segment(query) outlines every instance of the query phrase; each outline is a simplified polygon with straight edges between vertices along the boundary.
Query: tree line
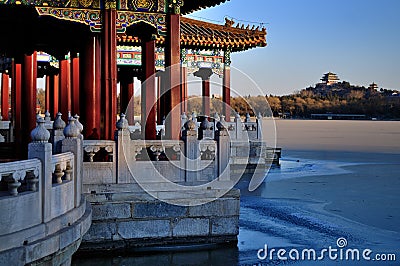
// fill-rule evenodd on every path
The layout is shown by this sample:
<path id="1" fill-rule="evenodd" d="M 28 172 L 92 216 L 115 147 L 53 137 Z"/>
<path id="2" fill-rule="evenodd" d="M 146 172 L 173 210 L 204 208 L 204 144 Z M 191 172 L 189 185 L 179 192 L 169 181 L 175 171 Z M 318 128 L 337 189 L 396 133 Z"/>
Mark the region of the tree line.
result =
<path id="1" fill-rule="evenodd" d="M 331 86 L 326 86 L 320 84 L 315 87 L 310 87 L 290 95 L 278 96 L 271 95 L 257 96 L 231 97 L 232 116 L 236 112 L 244 117 L 248 112 L 251 116 L 255 116 L 260 113 L 264 116 L 299 118 L 311 118 L 311 114 L 324 114 L 328 113 L 341 114 L 349 114 L 364 115 L 368 118 L 387 119 L 400 119 L 400 92 L 393 90 L 382 89 L 379 91 L 374 89 L 354 86 L 352 86 L 346 82 L 342 82 Z M 194 112 L 198 114 L 202 114 L 202 97 L 198 96 L 190 96 L 187 103 L 189 113 Z M 214 98 L 210 100 L 210 114 L 221 113 L 223 104 L 221 99 Z M 38 103 L 41 108 L 42 113 L 44 113 L 44 89 L 38 89 Z M 134 101 L 135 109 L 135 115 L 140 115 L 140 97 L 135 97 Z"/>

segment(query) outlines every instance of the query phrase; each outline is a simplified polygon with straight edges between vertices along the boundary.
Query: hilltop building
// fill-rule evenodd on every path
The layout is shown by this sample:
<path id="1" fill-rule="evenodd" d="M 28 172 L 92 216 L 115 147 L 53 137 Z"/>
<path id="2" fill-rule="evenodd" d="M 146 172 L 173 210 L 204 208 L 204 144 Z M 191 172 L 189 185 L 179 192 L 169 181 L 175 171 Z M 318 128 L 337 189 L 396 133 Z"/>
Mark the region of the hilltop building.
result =
<path id="1" fill-rule="evenodd" d="M 340 80 L 336 74 L 329 72 L 325 74 L 324 75 L 321 79 L 322 82 L 320 84 L 331 86 L 329 85 L 333 85 L 339 82 L 339 80 Z"/>
<path id="2" fill-rule="evenodd" d="M 378 90 L 379 88 L 377 84 L 373 82 L 373 83 L 369 85 L 368 89 L 373 90 Z"/>

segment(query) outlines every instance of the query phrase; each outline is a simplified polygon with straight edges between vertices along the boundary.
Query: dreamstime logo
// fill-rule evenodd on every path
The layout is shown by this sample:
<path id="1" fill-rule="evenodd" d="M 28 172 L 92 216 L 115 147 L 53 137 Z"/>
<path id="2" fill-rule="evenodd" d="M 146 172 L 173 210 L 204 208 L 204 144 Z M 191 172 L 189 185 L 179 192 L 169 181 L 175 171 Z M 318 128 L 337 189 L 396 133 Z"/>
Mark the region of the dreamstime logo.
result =
<path id="1" fill-rule="evenodd" d="M 138 184 L 142 189 L 155 198 L 170 204 L 185 206 L 195 206 L 210 202 L 225 195 L 237 184 L 246 170 L 247 163 L 251 160 L 253 164 L 262 164 L 262 174 L 254 175 L 250 181 L 249 186 L 250 191 L 257 189 L 263 182 L 270 167 L 272 160 L 266 159 L 267 147 L 276 148 L 276 136 L 275 123 L 272 117 L 272 112 L 265 97 L 258 97 L 258 103 L 245 96 L 246 90 L 240 92 L 233 83 L 230 88 L 231 95 L 237 99 L 236 107 L 251 113 L 271 117 L 260 121 L 244 121 L 233 108 L 217 97 L 204 96 L 200 97 L 190 97 L 174 106 L 164 114 L 162 104 L 169 101 L 165 98 L 177 93 L 171 90 L 180 89 L 181 83 L 171 84 L 158 88 L 156 84 L 164 84 L 172 79 L 168 75 L 174 67 L 165 70 L 163 75 L 157 74 L 142 83 L 142 93 L 148 90 L 159 91 L 159 95 L 152 100 L 145 98 L 145 103 L 141 103 L 142 111 L 141 129 L 141 135 L 137 140 L 131 139 L 133 134 L 122 134 L 122 147 L 125 157 L 126 165 L 133 182 Z M 247 75 L 231 66 L 231 76 L 240 81 L 240 88 L 257 88 L 259 95 L 266 95 Z M 157 140 L 145 140 L 146 129 L 156 129 L 149 123 L 155 123 L 154 117 L 155 112 L 164 117 L 165 125 L 159 127 Z M 190 90 L 202 91 L 202 78 L 196 80 L 190 80 L 187 85 Z M 185 141 L 173 140 L 168 138 L 172 130 L 180 130 Z M 197 115 L 205 105 L 210 107 L 211 113 L 219 113 L 213 117 L 201 116 Z M 221 77 L 218 81 L 211 79 L 210 84 L 211 90 L 224 89 Z M 133 117 L 134 101 L 132 96 L 126 111 L 127 116 Z M 235 118 L 235 122 L 231 122 L 222 116 L 223 110 Z M 234 175 L 231 175 L 230 164 L 234 160 Z M 187 129 L 197 133 L 193 135 L 185 135 Z M 253 143 L 264 143 L 256 148 L 252 147 Z M 174 88 L 168 91 L 165 87 Z M 141 97 L 136 93 L 135 97 Z M 172 129 L 169 123 L 175 127 Z M 241 122 L 236 121 L 241 118 Z"/>
<path id="2" fill-rule="evenodd" d="M 346 248 L 348 243 L 346 238 L 341 237 L 336 240 L 336 247 L 329 246 L 328 248 L 325 248 L 318 251 L 314 249 L 305 248 L 301 250 L 295 248 L 290 250 L 282 249 L 275 249 L 273 248 L 269 250 L 266 243 L 263 248 L 258 250 L 257 255 L 258 259 L 263 261 L 268 260 L 272 261 L 277 260 L 285 261 L 289 260 L 296 261 L 320 261 L 327 260 L 338 261 L 336 260 L 345 261 L 358 261 L 362 260 L 369 261 L 396 261 L 396 255 L 392 253 L 375 253 L 375 255 L 371 249 Z"/>

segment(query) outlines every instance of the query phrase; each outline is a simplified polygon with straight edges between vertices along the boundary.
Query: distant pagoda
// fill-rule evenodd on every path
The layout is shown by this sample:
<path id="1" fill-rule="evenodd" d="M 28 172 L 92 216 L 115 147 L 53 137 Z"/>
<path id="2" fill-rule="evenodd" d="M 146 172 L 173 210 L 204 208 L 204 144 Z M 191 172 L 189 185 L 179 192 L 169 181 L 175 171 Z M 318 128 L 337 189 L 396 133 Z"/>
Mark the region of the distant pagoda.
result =
<path id="1" fill-rule="evenodd" d="M 374 83 L 370 84 L 368 88 L 371 90 L 378 90 L 379 88 L 377 84 L 373 82 Z"/>
<path id="2" fill-rule="evenodd" d="M 331 86 L 329 85 L 333 85 L 337 83 L 338 83 L 339 79 L 340 80 L 336 74 L 329 72 L 325 74 L 324 75 L 321 79 L 322 83 L 320 84 Z"/>

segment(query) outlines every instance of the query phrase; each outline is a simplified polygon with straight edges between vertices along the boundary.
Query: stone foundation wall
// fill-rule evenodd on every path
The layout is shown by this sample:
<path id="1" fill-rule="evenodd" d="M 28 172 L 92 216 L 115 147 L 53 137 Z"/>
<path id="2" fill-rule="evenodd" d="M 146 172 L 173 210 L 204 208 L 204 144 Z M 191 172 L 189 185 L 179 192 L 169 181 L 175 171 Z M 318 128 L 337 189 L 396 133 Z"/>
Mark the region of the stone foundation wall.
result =
<path id="1" fill-rule="evenodd" d="M 93 213 L 93 221 L 90 229 L 83 239 L 80 252 L 93 252 L 107 249 L 124 251 L 151 246 L 208 243 L 224 243 L 231 242 L 236 245 L 239 228 L 239 214 L 240 198 L 238 190 L 233 190 L 223 197 L 212 202 L 198 206 L 175 206 L 153 199 L 144 193 L 141 200 L 137 193 L 119 193 L 115 194 L 105 193 L 88 195 L 88 200 L 92 203 Z"/>

